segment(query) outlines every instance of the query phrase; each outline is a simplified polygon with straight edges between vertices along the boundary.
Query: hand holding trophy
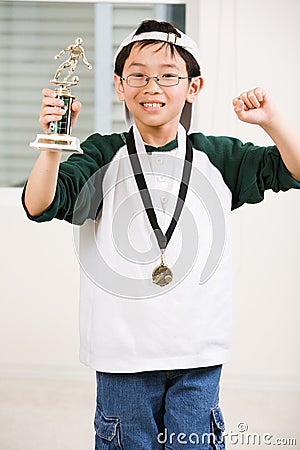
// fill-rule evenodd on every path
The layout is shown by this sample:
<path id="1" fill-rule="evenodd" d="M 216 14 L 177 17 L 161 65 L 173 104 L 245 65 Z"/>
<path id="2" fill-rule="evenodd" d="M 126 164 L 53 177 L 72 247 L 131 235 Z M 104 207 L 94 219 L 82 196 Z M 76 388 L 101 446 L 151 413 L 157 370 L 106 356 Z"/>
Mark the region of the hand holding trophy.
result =
<path id="1" fill-rule="evenodd" d="M 74 72 L 81 57 L 88 69 L 92 69 L 92 65 L 87 61 L 82 45 L 83 39 L 78 37 L 75 41 L 75 44 L 69 45 L 62 50 L 53 58 L 58 59 L 65 53 L 69 53 L 69 57 L 63 62 L 59 66 L 53 78 L 50 82 L 57 86 L 55 90 L 58 98 L 63 101 L 65 113 L 60 121 L 50 122 L 49 127 L 49 134 L 38 134 L 35 141 L 30 143 L 31 147 L 41 150 L 56 151 L 63 151 L 81 153 L 80 143 L 78 138 L 71 136 L 71 128 L 72 104 L 75 99 L 71 92 L 70 87 L 78 84 L 79 80 L 79 76 L 73 76 L 69 81 L 69 79 Z M 68 71 L 63 79 L 60 80 L 61 73 L 64 69 L 68 69 Z"/>

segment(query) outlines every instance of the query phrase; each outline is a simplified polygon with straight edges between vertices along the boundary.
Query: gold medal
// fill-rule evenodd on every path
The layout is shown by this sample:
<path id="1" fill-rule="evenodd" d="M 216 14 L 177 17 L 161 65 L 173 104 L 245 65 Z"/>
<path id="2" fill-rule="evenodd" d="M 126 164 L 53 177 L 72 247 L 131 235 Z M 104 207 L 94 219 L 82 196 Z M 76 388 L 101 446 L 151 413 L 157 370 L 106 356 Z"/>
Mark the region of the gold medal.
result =
<path id="1" fill-rule="evenodd" d="M 160 265 L 155 268 L 154 269 L 152 273 L 152 281 L 159 286 L 163 287 L 167 285 L 171 282 L 173 278 L 173 274 L 171 270 L 164 263 L 164 257 L 163 259 L 164 254 L 164 250 L 161 250 L 161 261 Z"/>

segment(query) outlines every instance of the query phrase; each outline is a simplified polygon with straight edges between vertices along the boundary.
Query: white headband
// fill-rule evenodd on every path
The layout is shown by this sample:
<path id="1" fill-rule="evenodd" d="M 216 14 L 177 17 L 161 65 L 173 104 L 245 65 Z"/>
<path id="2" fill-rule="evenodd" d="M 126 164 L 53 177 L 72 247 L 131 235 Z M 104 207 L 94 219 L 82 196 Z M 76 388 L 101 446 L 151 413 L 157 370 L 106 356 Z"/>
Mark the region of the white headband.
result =
<path id="1" fill-rule="evenodd" d="M 117 57 L 123 48 L 130 44 L 134 42 L 149 40 L 155 40 L 165 42 L 179 46 L 183 48 L 191 54 L 199 65 L 201 68 L 200 59 L 200 53 L 197 44 L 188 36 L 179 30 L 177 30 L 182 37 L 179 37 L 173 33 L 160 32 L 154 31 L 142 33 L 137 35 L 133 32 L 122 41 L 115 55 L 114 62 L 115 63 Z M 184 107 L 182 113 L 180 120 L 181 123 L 188 132 L 191 123 L 192 109 L 192 104 L 186 102 Z M 134 121 L 132 115 L 128 109 L 124 101 L 125 117 L 126 123 L 129 129 L 133 125 Z"/>
<path id="2" fill-rule="evenodd" d="M 142 33 L 137 35 L 133 32 L 122 41 L 117 51 L 115 56 L 115 60 L 120 52 L 123 48 L 131 43 L 140 41 L 149 40 L 154 40 L 166 42 L 179 46 L 183 48 L 189 52 L 195 59 L 197 63 L 201 66 L 200 61 L 200 53 L 197 44 L 190 37 L 183 33 L 179 30 L 177 30 L 181 36 L 180 38 L 173 33 L 158 32 L 154 31 Z"/>

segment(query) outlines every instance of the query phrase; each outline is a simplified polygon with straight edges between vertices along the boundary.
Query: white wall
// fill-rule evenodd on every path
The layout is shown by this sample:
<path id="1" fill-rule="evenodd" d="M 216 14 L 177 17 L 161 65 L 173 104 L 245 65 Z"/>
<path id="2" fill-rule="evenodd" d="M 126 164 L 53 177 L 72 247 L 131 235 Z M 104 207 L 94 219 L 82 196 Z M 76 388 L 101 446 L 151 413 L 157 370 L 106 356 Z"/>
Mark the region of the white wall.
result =
<path id="1" fill-rule="evenodd" d="M 300 292 L 298 281 L 300 277 L 299 255 L 300 247 L 299 231 L 300 219 L 300 193 L 296 190 L 278 194 L 267 192 L 265 201 L 257 205 L 247 205 L 232 213 L 234 252 L 234 310 L 233 349 L 230 363 L 225 367 L 224 384 L 241 384 L 274 388 L 300 386 L 300 377 L 298 325 Z M 198 101 L 197 116 L 192 127 L 208 134 L 224 134 L 236 136 L 245 141 L 250 141 L 263 145 L 272 143 L 270 139 L 259 127 L 241 123 L 236 118 L 230 101 L 244 91 L 257 86 L 264 86 L 284 115 L 295 128 L 300 128 L 298 107 L 300 99 L 299 81 L 300 77 L 299 23 L 300 15 L 300 4 L 298 0 L 254 0 L 250 2 L 243 0 L 200 0 L 198 4 L 198 18 L 193 17 L 195 9 L 190 8 L 188 19 L 193 27 L 194 38 L 198 39 L 203 62 L 204 89 Z"/>
<path id="2" fill-rule="evenodd" d="M 41 224 L 37 224 L 28 220 L 21 205 L 21 189 L 15 188 L 6 189 L 2 188 L 0 192 L 1 217 L 0 234 L 1 262 L 1 293 L 0 302 L 1 306 L 0 325 L 0 375 L 15 376 L 23 374 L 32 376 L 36 374 L 54 375 L 58 372 L 67 377 L 71 371 L 78 377 L 81 368 L 78 363 L 78 312 L 79 270 L 76 256 L 73 246 L 73 228 L 65 222 L 57 221 Z"/>
<path id="3" fill-rule="evenodd" d="M 1 288 L 0 343 L 0 375 L 41 374 L 47 376 L 90 376 L 89 370 L 82 368 L 78 362 L 78 266 L 72 242 L 72 226 L 55 220 L 49 224 L 35 224 L 27 220 L 19 202 L 20 189 L 0 189 Z M 225 371 L 224 383 L 279 388 L 299 388 L 300 371 L 298 343 L 299 292 L 298 281 L 300 274 L 299 261 L 300 243 L 298 232 L 300 223 L 299 192 L 291 191 L 283 194 L 267 193 L 265 201 L 258 205 L 244 206 L 232 214 L 234 249 L 234 321 L 232 358 Z M 264 86 L 293 125 L 299 128 L 300 91 L 298 85 L 300 68 L 299 47 L 299 35 L 300 3 L 296 0 L 253 0 L 249 2 L 242 0 L 199 0 L 193 10 L 188 9 L 188 24 L 192 35 L 198 39 L 203 61 L 205 88 L 199 99 L 194 129 L 207 133 L 232 135 L 261 144 L 269 144 L 271 140 L 255 126 L 238 123 L 231 106 L 231 99 L 244 90 L 259 85 Z"/>

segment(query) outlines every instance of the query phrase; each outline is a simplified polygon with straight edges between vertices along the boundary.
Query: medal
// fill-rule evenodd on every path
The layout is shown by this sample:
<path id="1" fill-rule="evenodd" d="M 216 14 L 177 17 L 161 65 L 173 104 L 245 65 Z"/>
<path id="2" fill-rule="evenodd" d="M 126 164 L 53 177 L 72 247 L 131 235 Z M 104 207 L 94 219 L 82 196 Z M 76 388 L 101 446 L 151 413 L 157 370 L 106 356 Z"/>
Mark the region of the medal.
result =
<path id="1" fill-rule="evenodd" d="M 170 268 L 165 265 L 164 258 L 164 253 L 178 222 L 185 200 L 188 188 L 191 172 L 193 155 L 191 142 L 186 134 L 186 140 L 182 143 L 186 145 L 185 159 L 180 186 L 174 213 L 169 226 L 165 234 L 164 235 L 158 223 L 155 211 L 154 210 L 151 198 L 142 169 L 136 148 L 133 128 L 132 126 L 126 138 L 127 148 L 132 168 L 142 201 L 150 223 L 156 237 L 161 253 L 161 261 L 159 266 L 155 267 L 152 273 L 152 282 L 157 285 L 162 287 L 168 285 L 173 279 L 173 274 Z M 180 125 L 179 125 L 182 129 L 178 129 L 181 133 L 184 128 Z M 181 138 L 177 146 L 182 145 Z"/>
<path id="2" fill-rule="evenodd" d="M 171 282 L 173 278 L 173 274 L 171 270 L 164 263 L 164 250 L 161 250 L 161 261 L 160 265 L 155 268 L 152 273 L 152 282 L 156 284 L 163 287 Z"/>

